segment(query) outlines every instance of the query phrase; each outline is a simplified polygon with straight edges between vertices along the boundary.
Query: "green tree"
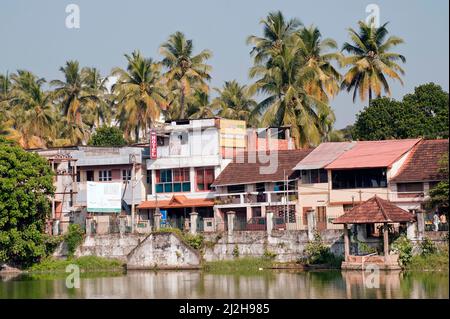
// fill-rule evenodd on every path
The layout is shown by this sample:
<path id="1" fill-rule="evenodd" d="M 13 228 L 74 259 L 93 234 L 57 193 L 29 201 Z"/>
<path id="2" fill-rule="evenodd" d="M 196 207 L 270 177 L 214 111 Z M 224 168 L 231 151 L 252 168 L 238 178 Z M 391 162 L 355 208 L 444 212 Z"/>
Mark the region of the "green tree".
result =
<path id="1" fill-rule="evenodd" d="M 211 59 L 212 53 L 208 50 L 203 50 L 196 55 L 193 55 L 193 41 L 187 39 L 183 33 L 178 31 L 170 36 L 168 40 L 161 45 L 160 52 L 163 56 L 162 64 L 168 69 L 164 76 L 166 81 L 174 97 L 171 99 L 172 103 L 171 107 L 179 107 L 179 119 L 185 119 L 186 115 L 187 103 L 186 98 L 190 96 L 196 91 L 200 91 L 204 93 L 208 93 L 209 87 L 207 83 L 210 79 L 211 66 L 206 64 L 206 60 Z"/>
<path id="2" fill-rule="evenodd" d="M 262 20 L 263 28 L 263 37 L 250 36 L 247 42 L 254 45 L 251 54 L 254 58 L 254 65 L 250 70 L 250 77 L 257 78 L 256 82 L 249 87 L 249 93 L 253 94 L 257 92 L 267 96 L 251 111 L 251 116 L 260 118 L 261 124 L 265 126 L 290 126 L 296 147 L 320 144 L 323 135 L 328 133 L 330 126 L 330 121 L 334 123 L 334 117 L 328 103 L 329 95 L 336 91 L 333 87 L 337 84 L 338 74 L 331 66 L 330 61 L 338 57 L 334 55 L 326 55 L 322 50 L 332 48 L 335 43 L 331 40 L 322 40 L 320 33 L 316 28 L 301 28 L 301 22 L 296 19 L 286 20 L 280 11 L 269 13 L 266 19 Z"/>
<path id="3" fill-rule="evenodd" d="M 361 140 L 373 140 L 415 138 L 419 137 L 432 138 L 448 138 L 448 93 L 443 91 L 442 88 L 432 83 L 416 87 L 414 93 L 406 95 L 401 102 L 387 98 L 380 98 L 374 99 L 370 105 L 357 114 L 357 118 L 352 131 L 353 138 Z"/>
<path id="4" fill-rule="evenodd" d="M 118 147 L 126 145 L 126 142 L 123 136 L 123 132 L 119 127 L 114 127 L 102 126 L 95 131 L 92 135 L 87 145 L 96 146 L 101 146 Z"/>
<path id="5" fill-rule="evenodd" d="M 53 174 L 46 160 L 35 153 L 26 152 L 21 148 L 10 142 L 0 138 L 0 258 L 0 262 L 7 262 L 15 265 L 26 266 L 36 261 L 45 254 L 46 249 L 44 241 L 44 233 L 45 221 L 50 212 L 50 203 L 49 196 L 53 194 Z"/>
<path id="6" fill-rule="evenodd" d="M 245 120 L 250 125 L 255 125 L 256 121 L 250 117 L 251 111 L 255 108 L 257 104 L 256 102 L 249 93 L 247 87 L 244 85 L 240 85 L 237 81 L 233 80 L 234 81 L 226 81 L 222 89 L 215 89 L 219 95 L 218 97 L 214 99 L 213 104 L 219 111 L 219 116 L 229 119 L 240 120 Z"/>
<path id="7" fill-rule="evenodd" d="M 127 69 L 125 70 L 118 68 L 113 69 L 112 74 L 119 78 L 112 88 L 118 105 L 118 109 L 117 118 L 124 133 L 128 140 L 134 132 L 135 142 L 139 142 L 140 133 L 142 130 L 146 138 L 147 131 L 160 116 L 161 109 L 166 108 L 165 92 L 160 80 L 160 63 L 154 63 L 152 59 L 143 57 L 139 51 L 135 51 L 130 55 L 126 54 L 125 56 L 128 62 Z"/>
<path id="8" fill-rule="evenodd" d="M 449 205 L 449 183 L 448 154 L 447 154 L 441 159 L 440 166 L 440 172 L 442 175 L 442 181 L 440 182 L 434 187 L 430 189 L 429 194 L 430 198 L 426 204 L 431 208 L 437 208 L 448 211 Z"/>
<path id="9" fill-rule="evenodd" d="M 390 95 L 390 87 L 386 77 L 397 80 L 403 85 L 400 75 L 404 75 L 404 71 L 397 62 L 406 62 L 406 58 L 401 54 L 390 52 L 391 48 L 405 42 L 400 37 L 392 36 L 386 39 L 388 32 L 386 23 L 379 27 L 375 27 L 373 23 L 366 23 L 359 20 L 359 33 L 350 27 L 349 33 L 352 43 L 345 42 L 341 50 L 351 54 L 342 60 L 342 66 L 350 68 L 344 76 L 340 87 L 348 92 L 353 91 L 353 100 L 354 102 L 358 93 L 362 102 L 368 97 L 370 106 L 373 97 L 381 97 L 382 88 L 386 93 Z"/>

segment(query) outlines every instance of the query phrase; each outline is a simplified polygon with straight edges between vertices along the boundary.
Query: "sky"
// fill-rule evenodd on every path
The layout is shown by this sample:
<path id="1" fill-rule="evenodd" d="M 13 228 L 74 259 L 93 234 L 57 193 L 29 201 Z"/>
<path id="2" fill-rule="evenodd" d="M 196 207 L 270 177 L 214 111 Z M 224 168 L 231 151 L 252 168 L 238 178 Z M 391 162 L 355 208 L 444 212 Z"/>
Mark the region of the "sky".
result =
<path id="1" fill-rule="evenodd" d="M 214 52 L 209 64 L 213 66 L 211 87 L 221 87 L 225 81 L 235 79 L 242 83 L 251 83 L 247 73 L 252 63 L 249 53 L 252 48 L 245 43 L 248 35 L 261 35 L 262 27 L 259 23 L 270 11 L 281 10 L 285 16 L 298 18 L 307 26 L 314 24 L 319 28 L 323 36 L 335 39 L 340 48 L 348 39 L 348 27 L 357 28 L 357 21 L 367 19 L 366 6 L 373 3 L 380 7 L 380 23 L 389 22 L 388 28 L 391 35 L 401 36 L 406 42 L 393 50 L 406 56 L 404 86 L 396 82 L 390 81 L 393 98 L 400 99 L 420 84 L 435 82 L 448 91 L 449 81 L 449 0 L 381 0 L 377 1 L 349 0 L 342 1 L 328 0 L 171 0 L 129 0 L 125 1 L 99 0 L 42 0 L 38 1 L 14 0 L 0 0 L 0 73 L 13 72 L 19 69 L 27 69 L 48 80 L 62 78 L 59 69 L 67 60 L 76 59 L 83 66 L 97 67 L 106 76 L 114 66 L 126 67 L 124 55 L 138 48 L 145 56 L 160 59 L 158 48 L 174 31 L 181 31 L 194 41 L 194 53 L 206 48 Z M 342 128 L 354 122 L 355 116 L 367 104 L 357 100 L 354 104 L 350 94 L 342 92 L 330 103 L 336 115 L 336 128 Z M 73 3 L 80 7 L 80 29 L 66 28 L 66 6 Z"/>

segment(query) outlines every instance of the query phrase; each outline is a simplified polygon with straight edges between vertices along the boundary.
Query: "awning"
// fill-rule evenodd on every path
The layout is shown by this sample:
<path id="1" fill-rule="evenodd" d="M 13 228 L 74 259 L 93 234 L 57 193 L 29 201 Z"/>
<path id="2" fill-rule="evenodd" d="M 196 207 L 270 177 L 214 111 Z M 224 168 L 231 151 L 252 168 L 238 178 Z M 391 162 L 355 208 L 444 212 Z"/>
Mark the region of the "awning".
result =
<path id="1" fill-rule="evenodd" d="M 136 208 L 141 209 L 150 209 L 161 208 L 165 209 L 170 208 L 178 208 L 199 207 L 214 207 L 214 199 L 208 199 L 204 198 L 200 199 L 194 198 L 188 198 L 183 195 L 175 195 L 169 200 L 156 200 L 144 201 Z"/>

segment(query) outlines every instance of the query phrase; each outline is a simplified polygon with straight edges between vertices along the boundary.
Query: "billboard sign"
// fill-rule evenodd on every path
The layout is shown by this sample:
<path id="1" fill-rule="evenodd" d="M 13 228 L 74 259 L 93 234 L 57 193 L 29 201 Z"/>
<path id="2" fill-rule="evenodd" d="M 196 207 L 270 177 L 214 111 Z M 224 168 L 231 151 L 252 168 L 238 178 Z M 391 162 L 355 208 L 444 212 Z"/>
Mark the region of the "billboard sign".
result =
<path id="1" fill-rule="evenodd" d="M 91 182 L 87 182 L 87 212 L 108 213 L 121 213 L 121 207 L 122 183 L 111 183 Z"/>
<path id="2" fill-rule="evenodd" d="M 151 131 L 150 134 L 150 158 L 152 159 L 156 159 L 157 157 L 157 136 L 155 131 Z"/>

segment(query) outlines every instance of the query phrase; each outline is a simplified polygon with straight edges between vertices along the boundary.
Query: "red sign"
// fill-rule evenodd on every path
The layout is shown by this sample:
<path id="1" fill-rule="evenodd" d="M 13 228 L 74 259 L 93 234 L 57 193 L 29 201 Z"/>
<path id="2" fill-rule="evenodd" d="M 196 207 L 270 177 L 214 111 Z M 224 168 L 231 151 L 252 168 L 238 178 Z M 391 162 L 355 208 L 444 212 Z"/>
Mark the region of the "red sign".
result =
<path id="1" fill-rule="evenodd" d="M 150 134 L 150 158 L 152 159 L 156 159 L 157 157 L 157 136 L 155 131 L 151 131 Z"/>

